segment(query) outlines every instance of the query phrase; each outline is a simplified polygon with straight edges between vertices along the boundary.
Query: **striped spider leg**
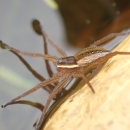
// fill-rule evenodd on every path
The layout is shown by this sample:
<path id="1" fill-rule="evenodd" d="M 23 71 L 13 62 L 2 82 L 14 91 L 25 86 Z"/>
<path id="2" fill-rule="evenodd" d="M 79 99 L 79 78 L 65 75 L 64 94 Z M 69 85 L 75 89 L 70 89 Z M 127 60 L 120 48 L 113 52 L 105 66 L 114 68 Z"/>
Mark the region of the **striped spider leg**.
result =
<path id="1" fill-rule="evenodd" d="M 96 42 L 89 47 L 82 50 L 75 55 L 73 56 L 67 56 L 64 51 L 60 49 L 49 39 L 45 33 L 45 32 L 42 31 L 43 38 L 45 36 L 49 42 L 58 52 L 61 56 L 61 58 L 58 58 L 54 56 L 47 55 L 43 55 L 38 53 L 34 53 L 22 52 L 14 48 L 13 48 L 2 42 L 0 42 L 0 44 L 1 48 L 5 49 L 10 50 L 16 53 L 27 56 L 43 58 L 43 59 L 48 60 L 53 62 L 57 69 L 57 73 L 52 76 L 51 78 L 47 79 L 21 95 L 15 98 L 9 102 L 4 105 L 1 106 L 4 107 L 5 107 L 11 104 L 19 99 L 32 93 L 40 88 L 52 83 L 58 82 L 57 86 L 52 90 L 52 92 L 49 97 L 43 110 L 41 117 L 37 126 L 37 130 L 39 130 L 43 121 L 47 110 L 51 102 L 55 96 L 66 84 L 70 79 L 72 77 L 76 77 L 76 78 L 80 77 L 84 79 L 86 83 L 89 86 L 93 93 L 95 92 L 92 86 L 87 78 L 86 79 L 85 73 L 89 72 L 91 70 L 103 62 L 116 55 L 130 55 L 130 52 L 117 52 L 119 51 L 114 52 L 110 52 L 110 51 L 100 47 L 97 46 L 101 44 L 101 43 L 113 37 L 121 35 L 125 35 L 130 34 L 130 33 L 115 33 L 111 34 Z"/>

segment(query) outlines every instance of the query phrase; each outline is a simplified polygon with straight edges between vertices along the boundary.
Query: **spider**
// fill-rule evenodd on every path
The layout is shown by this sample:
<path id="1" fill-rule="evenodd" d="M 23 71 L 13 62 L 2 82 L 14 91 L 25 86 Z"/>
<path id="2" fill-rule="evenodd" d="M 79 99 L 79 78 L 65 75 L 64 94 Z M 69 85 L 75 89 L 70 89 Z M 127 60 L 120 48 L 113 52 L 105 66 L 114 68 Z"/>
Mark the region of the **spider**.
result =
<path id="1" fill-rule="evenodd" d="M 59 82 L 58 83 L 54 89 L 52 91 L 50 95 L 42 112 L 42 114 L 38 123 L 36 130 L 38 130 L 40 129 L 46 113 L 51 102 L 55 96 L 67 83 L 73 76 L 73 78 L 77 78 L 81 77 L 88 85 L 92 91 L 94 93 L 95 93 L 94 89 L 85 75 L 87 73 L 88 73 L 96 67 L 103 62 L 108 60 L 110 58 L 119 54 L 120 55 L 130 55 L 130 52 L 120 52 L 118 51 L 114 52 L 110 52 L 110 51 L 103 48 L 97 46 L 99 45 L 105 41 L 106 41 L 114 37 L 122 35 L 126 35 L 130 34 L 130 32 L 126 33 L 114 33 L 110 34 L 102 39 L 95 42 L 93 44 L 77 53 L 76 55 L 72 56 L 67 56 L 65 52 L 56 45 L 48 38 L 47 34 L 43 31 L 41 26 L 39 22 L 39 27 L 43 37 L 43 39 L 45 38 L 50 43 L 52 47 L 56 49 L 57 51 L 61 56 L 61 58 L 60 58 L 53 56 L 48 55 L 44 55 L 37 53 L 33 53 L 23 52 L 12 47 L 0 41 L 0 46 L 1 48 L 9 50 L 18 54 L 24 55 L 26 56 L 44 58 L 42 59 L 48 60 L 53 62 L 57 69 L 57 73 L 53 74 L 54 75 L 50 78 L 43 81 L 39 84 L 37 85 L 33 88 L 24 93 L 17 97 L 12 100 L 4 105 L 2 105 L 3 108 L 11 104 L 19 99 L 28 95 L 32 93 L 40 88 L 47 86 L 49 84 L 55 83 Z"/>

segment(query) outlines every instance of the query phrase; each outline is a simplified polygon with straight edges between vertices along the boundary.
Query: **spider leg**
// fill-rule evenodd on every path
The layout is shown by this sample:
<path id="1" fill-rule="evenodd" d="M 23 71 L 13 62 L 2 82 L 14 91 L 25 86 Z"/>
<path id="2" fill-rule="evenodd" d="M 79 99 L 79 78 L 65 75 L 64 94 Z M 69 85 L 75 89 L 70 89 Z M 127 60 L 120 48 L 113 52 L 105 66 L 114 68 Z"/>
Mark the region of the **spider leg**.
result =
<path id="1" fill-rule="evenodd" d="M 130 52 L 122 52 L 117 51 L 109 53 L 103 57 L 96 60 L 96 62 L 100 62 L 99 63 L 103 61 L 107 60 L 114 56 L 119 55 L 130 55 Z"/>
<path id="2" fill-rule="evenodd" d="M 36 34 L 37 34 L 41 36 L 42 36 L 43 40 L 43 48 L 44 54 L 48 54 L 48 50 L 46 37 L 44 35 L 42 31 L 42 29 L 40 25 L 40 22 L 36 19 L 35 18 L 32 22 L 32 27 Z M 45 60 L 45 64 L 47 69 L 47 71 L 50 77 L 52 76 L 53 72 L 50 66 L 50 64 L 48 60 Z"/>
<path id="3" fill-rule="evenodd" d="M 48 40 L 50 45 L 56 49 L 59 54 L 63 57 L 67 57 L 66 53 L 56 45 L 52 42 L 42 28 L 42 26 L 39 21 L 35 19 L 32 23 L 34 29 L 37 34 L 42 35 L 44 43 L 45 42 Z M 46 41 L 46 39 L 47 39 L 47 40 Z"/>
<path id="4" fill-rule="evenodd" d="M 40 23 L 38 20 L 35 20 L 36 25 L 37 23 L 37 28 L 39 29 L 40 35 L 42 35 L 44 45 L 43 43 L 43 49 L 46 55 L 47 54 L 48 56 L 48 51 L 47 42 L 46 38 L 42 30 L 42 26 L 41 28 Z M 48 60 L 45 60 L 45 64 L 47 69 L 47 71 L 50 77 L 53 75 L 51 74 L 55 74 L 54 73 L 51 68 L 50 64 Z M 51 92 L 53 90 L 55 86 L 52 85 L 48 88 L 51 88 Z M 58 83 L 54 83 L 55 85 Z"/>
<path id="5" fill-rule="evenodd" d="M 42 30 L 42 26 L 40 26 L 40 24 L 39 24 L 39 27 L 41 31 L 41 34 L 42 34 L 43 40 L 44 41 L 44 51 L 45 51 L 45 54 L 48 54 L 48 49 L 47 49 L 47 38 L 49 42 L 58 52 L 62 57 L 66 57 L 67 55 L 65 53 L 62 49 L 59 49 L 57 45 L 56 45 L 50 40 L 46 33 L 44 32 L 44 30 Z M 52 69 L 50 68 L 49 62 L 47 60 L 44 61 L 46 62 L 46 67 L 47 67 L 47 70 L 50 77 L 51 77 L 51 74 L 53 74 L 53 72 Z M 58 84 L 58 82 L 53 84 L 56 86 Z M 59 97 L 60 94 L 59 95 L 56 95 L 56 98 L 55 99 L 58 97 Z M 65 91 L 65 89 L 63 88 L 63 91 Z M 52 90 L 54 89 L 54 88 Z M 39 22 L 40 23 L 40 22 Z M 56 47 L 56 48 L 55 47 Z"/>
<path id="6" fill-rule="evenodd" d="M 59 90 L 63 88 L 66 83 L 67 83 L 70 78 L 71 78 L 72 74 L 67 74 L 67 76 L 66 74 L 61 82 L 59 82 L 59 83 L 54 89 L 50 95 L 43 110 L 41 117 L 37 126 L 37 130 L 39 130 L 39 128 L 40 128 L 45 116 L 47 110 L 52 100 L 59 91 Z"/>
<path id="7" fill-rule="evenodd" d="M 42 82 L 42 81 L 46 80 L 43 76 L 36 72 L 28 63 L 22 56 L 12 51 L 11 52 L 16 55 L 25 66 L 32 74 L 34 76 L 39 80 Z M 47 92 L 52 93 L 50 92 L 54 89 L 54 85 L 48 84 L 50 85 L 48 85 L 45 87 L 44 88 Z"/>
<path id="8" fill-rule="evenodd" d="M 117 36 L 129 35 L 130 33 L 130 32 L 125 32 L 127 33 L 112 33 L 106 36 L 99 40 L 98 40 L 91 45 L 93 45 L 97 46 L 108 40 Z"/>
<path id="9" fill-rule="evenodd" d="M 58 73 L 52 77 L 51 78 L 44 81 L 37 85 L 33 88 L 29 90 L 21 95 L 15 98 L 9 102 L 4 105 L 0 106 L 4 108 L 5 107 L 16 101 L 21 98 L 26 96 L 32 93 L 40 88 L 42 88 L 42 87 L 47 85 L 51 83 L 57 82 L 61 77 L 62 76 Z"/>
<path id="10" fill-rule="evenodd" d="M 45 60 L 45 64 L 46 64 L 47 71 L 50 77 L 52 76 L 53 72 L 51 68 L 50 64 L 48 60 Z M 45 38 L 44 34 L 42 34 L 43 38 L 43 43 L 44 41 L 43 47 L 43 51 L 44 49 L 45 54 L 48 54 L 48 50 L 46 38 Z"/>
<path id="11" fill-rule="evenodd" d="M 94 94 L 95 92 L 92 86 L 89 81 L 83 73 L 79 72 L 79 73 L 75 75 L 78 77 L 82 77 L 88 85 Z"/>
<path id="12" fill-rule="evenodd" d="M 9 50 L 14 52 L 20 54 L 27 56 L 34 57 L 39 57 L 44 59 L 54 61 L 52 62 L 56 63 L 58 58 L 54 56 L 44 55 L 38 53 L 34 53 L 22 52 L 21 51 L 9 46 L 1 41 L 0 42 L 0 46 L 1 48 Z"/>
<path id="13" fill-rule="evenodd" d="M 43 32 L 42 30 L 43 34 L 51 45 L 52 46 L 53 46 L 62 57 L 67 57 L 67 54 L 55 44 L 52 42 L 44 31 Z"/>

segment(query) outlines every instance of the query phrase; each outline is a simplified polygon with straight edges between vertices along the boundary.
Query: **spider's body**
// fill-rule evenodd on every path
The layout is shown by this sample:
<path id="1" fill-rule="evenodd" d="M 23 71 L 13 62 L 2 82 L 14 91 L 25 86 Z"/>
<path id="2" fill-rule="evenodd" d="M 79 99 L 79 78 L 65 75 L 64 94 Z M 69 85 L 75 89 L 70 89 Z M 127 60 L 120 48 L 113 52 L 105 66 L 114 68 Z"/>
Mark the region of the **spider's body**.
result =
<path id="1" fill-rule="evenodd" d="M 5 107 L 11 104 L 19 99 L 32 93 L 38 89 L 46 86 L 49 84 L 56 83 L 58 82 L 57 86 L 55 86 L 50 95 L 43 110 L 40 120 L 37 126 L 37 130 L 39 130 L 43 121 L 47 110 L 50 104 L 50 103 L 58 92 L 66 85 L 70 78 L 75 77 L 79 77 L 83 78 L 88 85 L 94 93 L 94 90 L 88 79 L 86 78 L 85 74 L 93 69 L 101 63 L 118 54 L 121 55 L 130 55 L 130 52 L 111 52 L 98 46 L 98 45 L 107 40 L 111 38 L 116 36 L 130 34 L 130 33 L 115 33 L 111 34 L 96 42 L 92 45 L 89 47 L 84 49 L 79 52 L 74 56 L 69 56 L 67 57 L 66 53 L 61 49 L 60 49 L 49 39 L 45 33 L 40 30 L 42 37 L 43 35 L 44 42 L 46 42 L 47 37 L 49 42 L 55 49 L 56 49 L 61 56 L 61 58 L 58 58 L 54 56 L 44 55 L 37 53 L 33 54 L 35 53 L 22 52 L 16 49 L 11 47 L 4 43 L 0 41 L 0 47 L 4 49 L 10 50 L 18 54 L 20 54 L 33 57 L 38 57 L 43 58 L 43 59 L 52 61 L 56 66 L 57 68 L 57 73 L 55 74 L 51 77 L 50 78 L 43 81 L 39 84 L 35 86 L 35 87 L 31 89 L 19 96 L 2 106 L 3 107 Z"/>
<path id="2" fill-rule="evenodd" d="M 95 63 L 95 64 L 98 62 L 95 62 L 106 55 L 110 54 L 110 51 L 100 47 L 94 46 L 93 45 L 89 47 L 84 49 L 79 52 L 74 56 L 65 57 L 63 58 L 59 58 L 56 65 L 58 71 L 62 71 L 63 69 L 65 70 L 69 69 L 68 70 L 72 69 L 71 70 L 73 69 L 74 71 L 74 73 L 76 69 L 80 71 L 81 68 L 84 67 L 88 66 L 90 64 Z"/>
<path id="3" fill-rule="evenodd" d="M 106 55 L 107 55 L 111 52 L 103 48 L 92 45 L 92 46 L 89 47 L 84 49 L 75 55 L 75 59 L 76 59 L 78 65 L 81 66 L 86 66 L 87 65 L 95 62 Z"/>

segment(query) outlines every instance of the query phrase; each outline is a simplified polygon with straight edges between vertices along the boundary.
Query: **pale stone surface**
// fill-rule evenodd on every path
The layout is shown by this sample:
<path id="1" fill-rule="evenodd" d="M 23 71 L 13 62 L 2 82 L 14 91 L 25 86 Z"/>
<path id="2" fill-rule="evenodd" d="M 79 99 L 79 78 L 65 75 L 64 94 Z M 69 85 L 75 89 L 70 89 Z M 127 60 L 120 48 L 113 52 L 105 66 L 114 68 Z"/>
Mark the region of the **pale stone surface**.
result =
<path id="1" fill-rule="evenodd" d="M 85 85 L 78 90 L 79 91 L 75 90 L 69 94 L 66 98 L 66 100 L 48 121 L 44 129 L 45 130 L 130 130 L 130 56 L 128 55 L 118 55 L 108 60 L 108 61 L 103 67 L 99 73 L 91 80 L 91 83 L 96 93 L 94 95 L 87 85 Z M 130 51 L 130 36 L 122 42 L 114 51 Z M 83 80 L 79 85 L 79 87 L 83 85 Z"/>

